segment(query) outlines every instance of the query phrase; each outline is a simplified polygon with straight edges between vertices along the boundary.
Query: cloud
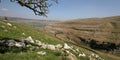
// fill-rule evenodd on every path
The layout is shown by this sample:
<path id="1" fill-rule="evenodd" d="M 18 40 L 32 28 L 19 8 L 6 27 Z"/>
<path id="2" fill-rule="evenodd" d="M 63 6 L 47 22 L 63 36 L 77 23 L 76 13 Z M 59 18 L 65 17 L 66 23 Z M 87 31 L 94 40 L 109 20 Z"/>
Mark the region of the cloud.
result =
<path id="1" fill-rule="evenodd" d="M 8 9 L 6 8 L 1 8 L 1 11 L 8 11 Z"/>

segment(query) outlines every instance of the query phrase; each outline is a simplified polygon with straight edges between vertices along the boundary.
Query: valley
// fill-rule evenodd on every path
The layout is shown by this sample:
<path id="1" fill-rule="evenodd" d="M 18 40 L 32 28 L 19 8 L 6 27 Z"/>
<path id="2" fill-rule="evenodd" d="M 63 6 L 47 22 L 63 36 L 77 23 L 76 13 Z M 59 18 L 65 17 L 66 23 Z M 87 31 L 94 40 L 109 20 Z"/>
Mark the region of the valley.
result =
<path id="1" fill-rule="evenodd" d="M 3 54 L 0 53 L 0 59 L 5 60 L 11 57 L 10 60 L 34 60 L 40 60 L 38 59 L 45 60 L 49 60 L 47 59 L 56 60 L 119 60 L 120 58 L 120 17 L 118 16 L 113 16 L 115 17 L 97 18 L 92 18 L 80 19 L 65 21 L 46 20 L 34 20 L 30 19 L 12 18 L 7 18 L 7 20 L 3 17 L 4 18 L 0 18 L 0 44 L 3 44 L 4 44 L 3 42 L 8 40 L 16 41 L 16 43 L 22 42 L 23 41 L 21 40 L 26 41 L 27 39 L 28 43 L 24 42 L 24 44 L 27 46 L 27 45 L 30 46 L 25 48 L 27 49 L 25 51 L 21 51 L 22 48 L 17 47 L 17 45 L 12 46 L 12 50 L 10 47 L 8 42 L 6 42 L 5 45 L 7 45 L 7 48 L 3 46 L 1 45 L 0 46 L 1 50 L 0 52 L 1 52 L 5 50 L 5 52 L 8 47 L 9 48 L 8 51 Z M 57 46 L 62 46 L 58 48 L 60 49 L 54 48 Z M 29 42 L 32 40 L 34 43 Z M 4 47 L 5 49 L 1 49 Z M 20 49 L 16 49 L 16 47 L 18 48 Z M 8 43 L 8 46 L 7 44 Z M 31 50 L 32 49 L 34 50 Z M 15 52 L 16 51 L 18 52 Z M 14 57 L 15 56 L 17 57 Z"/>

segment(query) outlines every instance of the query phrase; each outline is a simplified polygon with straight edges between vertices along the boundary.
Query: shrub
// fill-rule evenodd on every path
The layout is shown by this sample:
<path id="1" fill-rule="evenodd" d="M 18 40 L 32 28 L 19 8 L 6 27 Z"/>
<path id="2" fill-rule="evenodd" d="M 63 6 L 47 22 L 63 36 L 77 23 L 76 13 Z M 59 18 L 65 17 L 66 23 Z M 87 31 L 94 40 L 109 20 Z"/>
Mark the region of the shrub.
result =
<path id="1" fill-rule="evenodd" d="M 57 56 L 61 56 L 63 54 L 59 51 L 56 51 L 54 54 Z"/>

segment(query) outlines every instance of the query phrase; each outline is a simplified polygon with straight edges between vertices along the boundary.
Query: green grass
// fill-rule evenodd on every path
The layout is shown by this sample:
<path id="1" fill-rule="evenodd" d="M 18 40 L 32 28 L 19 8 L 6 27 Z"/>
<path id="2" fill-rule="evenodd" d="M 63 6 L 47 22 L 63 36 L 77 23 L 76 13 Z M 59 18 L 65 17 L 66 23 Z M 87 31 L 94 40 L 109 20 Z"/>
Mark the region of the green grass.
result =
<path id="1" fill-rule="evenodd" d="M 19 53 L 9 53 L 1 54 L 0 56 L 0 60 L 61 60 L 61 57 L 59 56 L 54 55 L 54 52 L 49 50 L 43 50 L 47 52 L 45 56 L 44 56 L 37 54 L 37 52 L 36 51 L 32 52 L 34 51 L 29 51 L 25 53 L 21 53 L 23 52 Z"/>
<path id="2" fill-rule="evenodd" d="M 79 57 L 79 60 L 89 60 L 89 58 L 87 57 Z"/>
<path id="3" fill-rule="evenodd" d="M 34 29 L 29 26 L 22 25 L 18 24 L 20 25 L 17 24 L 2 20 L 1 18 L 0 20 L 0 38 L 5 38 L 3 37 L 10 38 L 18 39 L 27 38 L 29 36 L 30 36 L 35 40 L 42 40 L 40 41 L 52 44 L 56 44 L 61 43 L 63 42 L 61 41 L 56 38 L 55 38 L 51 35 L 44 32 L 39 32 L 39 31 Z M 13 26 L 8 26 L 7 23 L 11 23 L 12 25 Z M 4 28 L 1 26 L 5 26 L 5 28 Z M 21 33 L 25 33 L 25 35 L 24 35 Z M 14 28 L 15 27 L 17 28 Z M 7 31 L 6 32 L 6 30 L 7 30 Z"/>
<path id="4" fill-rule="evenodd" d="M 54 35 L 48 34 L 45 32 L 41 32 L 35 29 L 30 27 L 31 26 L 22 25 L 10 22 L 3 19 L 0 19 L 0 39 L 5 38 L 10 38 L 17 39 L 21 40 L 19 39 L 28 38 L 26 37 L 30 36 L 35 40 L 39 40 L 45 43 L 52 44 L 61 44 L 64 42 L 59 40 L 56 38 L 52 36 Z M 45 49 L 40 49 L 33 51 L 29 51 L 29 50 L 26 52 L 20 52 L 22 51 L 16 52 L 18 50 L 13 48 L 10 52 L 10 50 L 8 50 L 9 52 L 4 53 L 6 54 L 0 54 L 0 60 L 61 60 L 61 56 L 54 55 L 57 53 L 55 51 L 47 50 L 48 49 L 43 50 Z M 47 54 L 44 56 L 38 55 L 37 52 L 39 51 L 45 51 Z M 11 26 L 7 25 L 7 23 L 9 23 L 13 25 Z M 25 35 L 21 34 L 24 33 L 25 33 Z"/>

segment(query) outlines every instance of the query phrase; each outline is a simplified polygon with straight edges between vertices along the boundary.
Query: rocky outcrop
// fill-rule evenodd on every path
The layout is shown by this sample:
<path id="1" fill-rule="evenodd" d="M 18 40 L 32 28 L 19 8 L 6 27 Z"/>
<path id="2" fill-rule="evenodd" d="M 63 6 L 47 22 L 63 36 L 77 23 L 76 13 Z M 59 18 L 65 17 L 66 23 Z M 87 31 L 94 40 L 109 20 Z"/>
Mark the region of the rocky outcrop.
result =
<path id="1" fill-rule="evenodd" d="M 68 44 L 64 43 L 63 48 L 66 49 L 72 49 Z"/>
<path id="2" fill-rule="evenodd" d="M 22 40 L 18 40 L 9 38 L 0 39 L 0 48 L 6 48 L 4 50 L 0 50 L 0 54 L 1 53 L 5 52 L 3 53 L 11 51 L 12 49 L 16 49 L 16 52 L 17 51 L 21 52 L 26 50 L 27 52 L 27 50 L 34 51 L 36 50 L 34 49 L 40 49 L 38 48 L 42 49 L 46 49 L 54 51 L 58 51 L 61 52 L 56 54 L 59 55 L 63 58 L 61 59 L 75 60 L 77 60 L 77 58 L 84 57 L 89 57 L 89 55 L 84 53 L 85 52 L 82 52 L 77 48 L 67 44 L 67 43 L 62 44 L 58 44 L 54 45 L 55 44 L 50 44 L 42 42 L 39 40 L 33 40 L 32 37 L 28 37 L 28 38 Z M 35 53 L 42 56 L 46 56 L 47 54 L 47 52 L 45 51 L 40 51 L 42 50 L 38 51 Z M 98 55 L 97 55 L 97 58 L 102 58 Z M 94 58 L 96 57 L 92 57 L 90 58 Z M 15 50 L 12 50 L 14 51 L 15 51 Z M 101 60 L 103 59 L 99 59 Z"/>
<path id="3" fill-rule="evenodd" d="M 30 35 L 29 37 L 24 40 L 25 41 L 29 43 L 34 43 L 34 41 Z"/>
<path id="4" fill-rule="evenodd" d="M 13 40 L 0 40 L 0 46 L 3 46 L 14 47 L 12 46 L 16 47 L 20 47 L 21 49 L 21 47 L 24 48 L 25 48 L 25 44 L 26 46 L 25 42 L 23 42 L 12 39 Z"/>
<path id="5" fill-rule="evenodd" d="M 38 52 L 36 53 L 43 56 L 46 55 L 46 52 L 44 51 L 40 51 Z"/>

